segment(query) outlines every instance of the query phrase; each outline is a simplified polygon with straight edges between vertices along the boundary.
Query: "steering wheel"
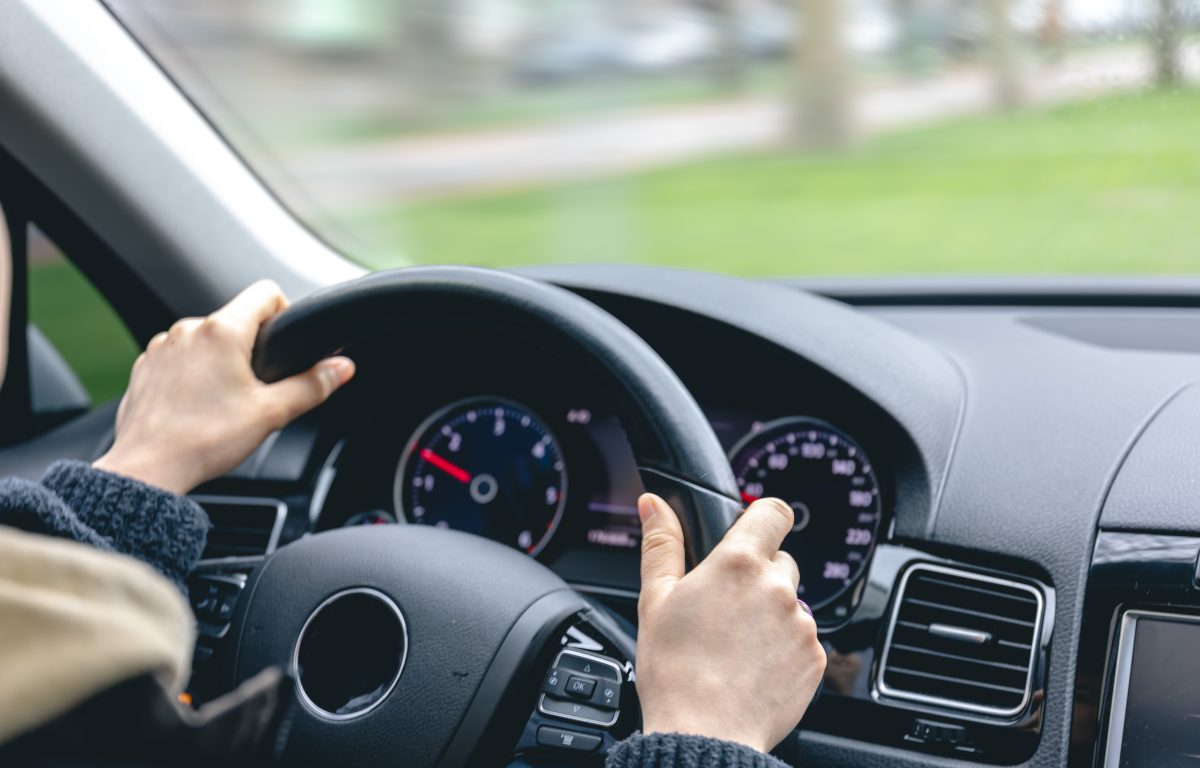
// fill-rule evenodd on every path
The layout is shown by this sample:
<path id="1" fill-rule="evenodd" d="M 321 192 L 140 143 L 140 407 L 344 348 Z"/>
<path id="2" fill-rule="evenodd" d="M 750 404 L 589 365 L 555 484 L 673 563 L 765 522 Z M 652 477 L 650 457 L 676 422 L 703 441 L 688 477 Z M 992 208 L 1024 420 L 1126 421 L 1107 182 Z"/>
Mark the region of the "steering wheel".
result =
<path id="1" fill-rule="evenodd" d="M 345 528 L 309 536 L 276 551 L 250 575 L 230 628 L 230 676 L 236 684 L 273 665 L 293 672 L 297 694 L 284 758 L 311 764 L 446 766 L 504 764 L 513 746 L 555 754 L 599 752 L 621 722 L 636 717 L 632 637 L 538 561 L 491 540 L 424 525 Z M 508 273 L 465 267 L 428 267 L 377 273 L 315 293 L 266 323 L 259 336 L 253 358 L 256 373 L 268 383 L 289 376 L 342 349 L 391 344 L 401 348 L 406 331 L 446 317 L 515 328 L 586 373 L 608 397 L 628 436 L 644 487 L 664 497 L 679 515 L 692 565 L 713 549 L 741 509 L 736 484 L 723 450 L 695 400 L 663 360 L 634 332 L 597 306 L 565 290 Z"/>

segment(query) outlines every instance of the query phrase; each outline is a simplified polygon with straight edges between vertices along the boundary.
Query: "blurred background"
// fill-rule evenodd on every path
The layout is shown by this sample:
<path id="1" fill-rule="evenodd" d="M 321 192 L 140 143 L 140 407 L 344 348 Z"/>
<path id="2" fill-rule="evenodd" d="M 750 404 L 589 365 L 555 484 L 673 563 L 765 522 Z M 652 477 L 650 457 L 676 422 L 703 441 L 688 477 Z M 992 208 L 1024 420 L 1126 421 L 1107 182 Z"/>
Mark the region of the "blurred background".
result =
<path id="1" fill-rule="evenodd" d="M 755 274 L 1080 271 L 1193 271 L 1200 263 L 1200 234 L 1191 213 L 1200 210 L 1200 98 L 1187 84 L 1200 73 L 1199 0 L 206 0 L 110 0 L 112 9 L 291 208 L 340 250 L 375 268 L 422 261 L 500 265 L 553 261 L 637 261 Z"/>
<path id="2" fill-rule="evenodd" d="M 753 275 L 867 274 L 1180 273 L 1200 270 L 1200 0 L 206 0 L 107 0 L 107 4 L 288 207 L 335 248 L 370 268 L 440 262 L 501 266 L 546 262 L 641 262 Z M 54 295 L 69 296 L 71 279 L 62 273 Z M 49 249 L 44 265 L 62 269 Z"/>

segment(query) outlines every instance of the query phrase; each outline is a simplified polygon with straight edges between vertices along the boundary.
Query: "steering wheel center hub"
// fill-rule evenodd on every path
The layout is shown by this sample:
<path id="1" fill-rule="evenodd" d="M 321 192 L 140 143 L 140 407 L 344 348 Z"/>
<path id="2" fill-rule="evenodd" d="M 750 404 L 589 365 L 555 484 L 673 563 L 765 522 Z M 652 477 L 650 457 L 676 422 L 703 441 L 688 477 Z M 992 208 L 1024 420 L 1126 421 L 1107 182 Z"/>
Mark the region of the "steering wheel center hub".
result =
<path id="1" fill-rule="evenodd" d="M 407 658 L 408 642 L 407 627 L 401 611 L 389 597 L 374 589 L 356 588 L 338 592 L 321 603 L 304 624 L 296 644 L 292 665 L 300 700 L 318 716 L 335 720 L 346 720 L 362 716 L 379 706 L 396 686 Z"/>

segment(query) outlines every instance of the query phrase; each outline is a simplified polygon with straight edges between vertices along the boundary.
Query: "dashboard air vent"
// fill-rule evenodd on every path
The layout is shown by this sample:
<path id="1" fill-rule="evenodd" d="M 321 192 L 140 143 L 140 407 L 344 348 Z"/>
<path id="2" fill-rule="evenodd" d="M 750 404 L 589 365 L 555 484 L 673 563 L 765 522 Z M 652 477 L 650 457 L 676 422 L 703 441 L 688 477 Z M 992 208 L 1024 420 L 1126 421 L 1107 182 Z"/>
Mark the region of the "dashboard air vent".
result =
<path id="1" fill-rule="evenodd" d="M 282 502 L 270 499 L 210 496 L 192 496 L 208 513 L 213 526 L 209 532 L 206 546 L 201 557 L 202 561 L 260 557 L 273 551 L 278 540 L 286 514 L 286 507 Z"/>
<path id="2" fill-rule="evenodd" d="M 1029 701 L 1045 600 L 1039 590 L 1031 585 L 934 565 L 912 566 L 901 580 L 879 668 L 877 690 L 881 696 L 999 717 L 1019 715 Z"/>

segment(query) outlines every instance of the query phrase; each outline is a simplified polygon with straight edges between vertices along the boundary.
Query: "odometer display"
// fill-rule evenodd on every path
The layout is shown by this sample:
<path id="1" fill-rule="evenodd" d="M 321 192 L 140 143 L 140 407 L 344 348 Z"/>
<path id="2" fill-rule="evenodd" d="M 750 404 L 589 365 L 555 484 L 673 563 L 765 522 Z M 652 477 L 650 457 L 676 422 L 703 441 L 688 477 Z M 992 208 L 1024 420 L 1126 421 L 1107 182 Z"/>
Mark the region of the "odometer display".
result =
<path id="1" fill-rule="evenodd" d="M 567 477 L 560 449 L 548 428 L 526 408 L 505 400 L 490 398 L 460 401 L 434 414 L 419 428 L 401 458 L 395 485 L 395 507 L 409 522 L 450 528 L 481 535 L 536 555 L 548 544 L 561 520 L 566 492 Z"/>
<path id="2" fill-rule="evenodd" d="M 742 439 L 732 452 L 731 461 L 743 499 L 748 503 L 763 497 L 777 497 L 789 503 L 795 514 L 795 525 L 782 546 L 799 563 L 801 578 L 798 594 L 815 610 L 831 603 L 853 585 L 862 574 L 873 550 L 881 517 L 880 488 L 868 457 L 850 436 L 823 422 L 802 418 L 791 418 L 772 422 Z"/>

